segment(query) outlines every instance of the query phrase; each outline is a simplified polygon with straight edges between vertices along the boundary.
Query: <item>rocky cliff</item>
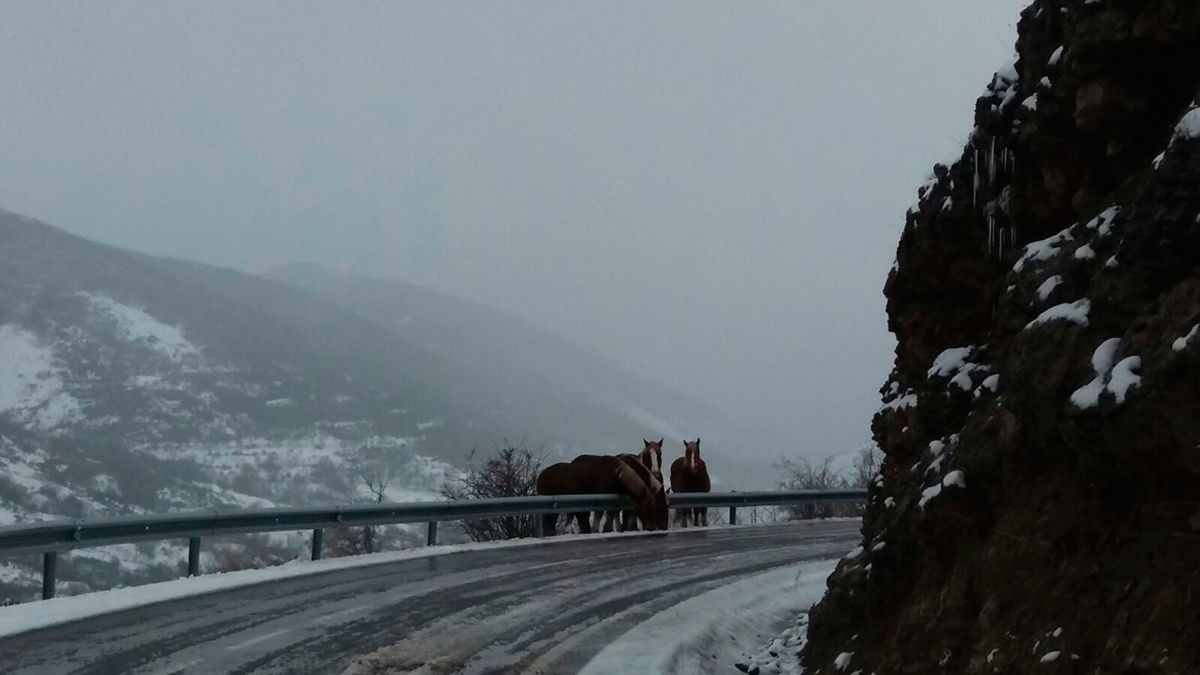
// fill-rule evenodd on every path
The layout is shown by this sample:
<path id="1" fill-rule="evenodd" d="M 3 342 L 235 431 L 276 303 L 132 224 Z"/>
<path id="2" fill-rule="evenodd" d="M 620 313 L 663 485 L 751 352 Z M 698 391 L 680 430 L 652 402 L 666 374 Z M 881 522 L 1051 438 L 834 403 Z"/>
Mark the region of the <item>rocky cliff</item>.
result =
<path id="1" fill-rule="evenodd" d="M 1200 673 L 1200 412 L 1200 5 L 1192 0 L 1038 0 L 1021 13 L 1015 63 L 997 73 L 976 105 L 975 128 L 958 162 L 936 166 L 909 213 L 886 290 L 890 328 L 898 339 L 894 370 L 882 389 L 884 405 L 872 425 L 887 459 L 871 494 L 862 546 L 841 562 L 815 612 L 802 662 L 809 673 Z"/>

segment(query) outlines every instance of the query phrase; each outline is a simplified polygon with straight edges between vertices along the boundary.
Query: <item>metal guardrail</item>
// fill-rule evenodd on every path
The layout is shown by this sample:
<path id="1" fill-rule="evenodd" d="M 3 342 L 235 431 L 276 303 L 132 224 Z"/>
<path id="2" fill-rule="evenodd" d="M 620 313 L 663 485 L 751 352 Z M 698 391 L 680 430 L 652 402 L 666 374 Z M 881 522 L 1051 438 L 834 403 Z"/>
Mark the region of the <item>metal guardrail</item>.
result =
<path id="1" fill-rule="evenodd" d="M 219 510 L 160 515 L 53 521 L 0 527 L 0 554 L 36 552 L 43 555 L 43 599 L 55 596 L 57 557 L 59 551 L 151 540 L 188 539 L 188 576 L 198 576 L 201 537 L 207 536 L 312 529 L 312 560 L 322 558 L 324 528 L 427 522 L 427 545 L 436 545 L 438 522 L 541 514 L 633 508 L 632 499 L 616 495 L 565 495 L 468 500 L 449 502 L 419 502 L 304 508 L 279 508 L 223 511 Z M 708 493 L 677 493 L 669 495 L 670 508 L 729 507 L 730 525 L 737 522 L 737 507 L 745 507 L 866 500 L 866 490 Z M 541 519 L 534 519 L 537 535 L 541 536 Z"/>

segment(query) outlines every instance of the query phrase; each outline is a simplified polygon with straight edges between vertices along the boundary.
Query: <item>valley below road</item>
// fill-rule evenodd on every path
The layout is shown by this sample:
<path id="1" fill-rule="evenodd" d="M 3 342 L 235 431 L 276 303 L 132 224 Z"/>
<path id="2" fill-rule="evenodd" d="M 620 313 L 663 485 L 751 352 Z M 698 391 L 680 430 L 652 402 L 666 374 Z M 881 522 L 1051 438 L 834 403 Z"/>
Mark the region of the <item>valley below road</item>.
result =
<path id="1" fill-rule="evenodd" d="M 5 673 L 496 673 L 729 672 L 737 649 L 753 649 L 819 597 L 834 562 L 860 541 L 858 520 L 768 526 L 682 530 L 635 536 L 585 538 L 520 547 L 463 551 L 277 580 L 198 596 L 176 599 L 1 638 L 0 659 Z"/>

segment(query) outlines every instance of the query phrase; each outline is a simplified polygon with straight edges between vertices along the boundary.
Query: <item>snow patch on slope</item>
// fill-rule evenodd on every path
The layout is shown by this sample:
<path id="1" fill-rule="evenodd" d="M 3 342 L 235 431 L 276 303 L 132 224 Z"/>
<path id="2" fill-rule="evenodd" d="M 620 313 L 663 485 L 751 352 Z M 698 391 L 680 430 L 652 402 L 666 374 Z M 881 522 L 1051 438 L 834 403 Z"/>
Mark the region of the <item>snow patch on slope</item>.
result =
<path id="1" fill-rule="evenodd" d="M 57 362 L 51 349 L 41 344 L 35 334 L 15 324 L 1 324 L 0 329 L 0 413 L 7 412 L 20 421 L 27 423 L 40 430 L 50 429 L 61 424 L 78 420 L 82 414 L 80 402 L 66 391 L 62 368 Z"/>
<path id="2" fill-rule="evenodd" d="M 120 303 L 107 295 L 92 293 L 80 293 L 79 295 L 87 300 L 94 311 L 102 313 L 115 322 L 118 334 L 128 341 L 140 344 L 157 352 L 178 363 L 188 359 L 200 356 L 200 349 L 194 344 L 186 339 L 180 328 L 160 321 L 141 309 Z"/>

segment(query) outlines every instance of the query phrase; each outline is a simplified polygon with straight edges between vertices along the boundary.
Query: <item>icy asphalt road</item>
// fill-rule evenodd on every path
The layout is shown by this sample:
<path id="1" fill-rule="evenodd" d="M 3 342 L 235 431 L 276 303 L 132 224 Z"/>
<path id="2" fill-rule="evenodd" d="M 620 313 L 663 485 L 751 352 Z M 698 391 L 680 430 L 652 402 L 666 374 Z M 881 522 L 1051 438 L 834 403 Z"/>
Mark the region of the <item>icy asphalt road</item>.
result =
<path id="1" fill-rule="evenodd" d="M 859 542 L 857 520 L 780 526 L 675 530 L 660 535 L 575 541 L 519 548 L 462 552 L 282 580 L 202 596 L 179 599 L 0 639 L 0 671 L 7 673 L 355 673 L 576 673 L 610 642 L 644 620 L 695 595 L 784 564 L 840 557 Z"/>

